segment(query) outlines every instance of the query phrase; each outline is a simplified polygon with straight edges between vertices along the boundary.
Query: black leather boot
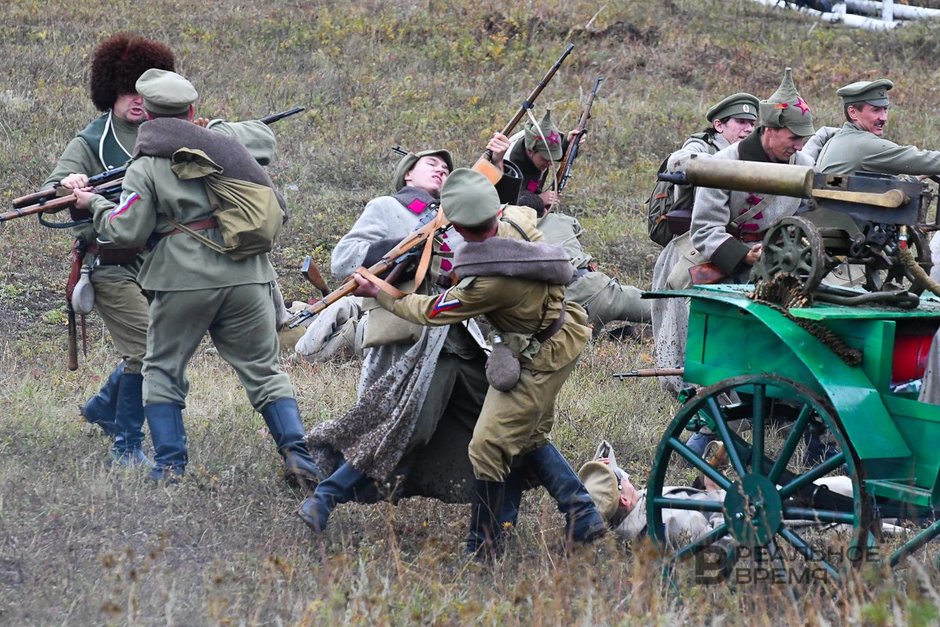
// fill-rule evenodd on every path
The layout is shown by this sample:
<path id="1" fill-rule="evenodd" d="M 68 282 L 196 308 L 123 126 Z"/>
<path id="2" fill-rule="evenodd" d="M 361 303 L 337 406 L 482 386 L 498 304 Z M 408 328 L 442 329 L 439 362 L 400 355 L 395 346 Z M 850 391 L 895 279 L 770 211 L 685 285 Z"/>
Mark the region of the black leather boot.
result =
<path id="1" fill-rule="evenodd" d="M 477 480 L 474 491 L 474 501 L 471 505 L 471 515 L 470 526 L 466 544 L 468 554 L 477 560 L 491 561 L 497 559 L 502 552 L 503 544 L 499 515 L 503 507 L 503 501 L 506 487 L 504 482 Z"/>
<path id="2" fill-rule="evenodd" d="M 565 514 L 567 525 L 567 537 L 575 542 L 588 543 L 606 534 L 607 526 L 597 510 L 592 499 L 577 475 L 559 451 L 551 443 L 527 453 L 526 459 L 536 473 L 544 487 L 557 502 L 559 510 Z"/>
<path id="3" fill-rule="evenodd" d="M 115 415 L 117 430 L 111 450 L 112 454 L 112 463 L 127 466 L 149 466 L 153 465 L 141 449 L 144 436 L 142 428 L 145 420 L 142 399 L 142 386 L 143 378 L 141 374 L 124 373 L 121 377 L 118 389 L 116 409 Z"/>
<path id="4" fill-rule="evenodd" d="M 262 409 L 261 413 L 283 459 L 285 476 L 288 483 L 312 492 L 323 476 L 306 447 L 304 427 L 296 400 L 292 398 L 283 398 L 268 404 Z"/>
<path id="5" fill-rule="evenodd" d="M 95 396 L 89 399 L 81 408 L 81 414 L 89 423 L 98 425 L 110 439 L 114 439 L 117 433 L 116 415 L 117 399 L 120 382 L 124 372 L 125 362 L 121 361 Z"/>
<path id="6" fill-rule="evenodd" d="M 364 485 L 368 480 L 366 476 L 346 461 L 329 477 L 318 484 L 313 494 L 302 502 L 297 512 L 298 516 L 312 529 L 317 532 L 325 531 L 329 516 L 337 504 L 347 502 L 355 498 L 357 488 Z"/>
<path id="7" fill-rule="evenodd" d="M 185 469 L 188 459 L 185 430 L 182 415 L 182 407 L 173 403 L 155 403 L 144 406 L 144 412 L 151 435 L 154 448 L 154 467 L 151 472 L 151 479 L 158 481 L 174 482 L 185 473 Z"/>

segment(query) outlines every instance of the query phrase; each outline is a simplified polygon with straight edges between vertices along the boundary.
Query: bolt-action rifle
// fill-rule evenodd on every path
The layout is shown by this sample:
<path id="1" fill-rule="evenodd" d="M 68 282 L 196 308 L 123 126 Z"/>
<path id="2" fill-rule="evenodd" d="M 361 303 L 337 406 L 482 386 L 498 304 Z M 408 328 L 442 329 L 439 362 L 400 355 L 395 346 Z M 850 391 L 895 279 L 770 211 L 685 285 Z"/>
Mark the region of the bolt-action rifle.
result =
<path id="1" fill-rule="evenodd" d="M 68 189 L 56 184 L 53 188 L 42 190 L 14 199 L 12 210 L 0 214 L 0 223 L 10 220 L 35 214 L 43 226 L 54 228 L 68 228 L 91 221 L 91 214 L 86 210 L 74 209 L 75 195 Z M 109 200 L 114 201 L 119 197 L 122 191 L 122 185 L 127 166 L 123 166 L 94 175 L 88 179 L 88 185 L 92 187 L 92 192 L 103 196 Z M 282 119 L 304 111 L 305 107 L 297 107 L 264 117 L 260 121 L 269 125 Z M 70 212 L 71 222 L 53 222 L 45 220 L 42 214 L 59 211 L 68 208 Z"/>
<path id="2" fill-rule="evenodd" d="M 578 123 L 575 129 L 576 134 L 570 142 L 560 168 L 558 169 L 557 176 L 555 183 L 555 190 L 560 194 L 564 189 L 571 175 L 571 171 L 574 163 L 579 155 L 579 147 L 587 128 L 587 124 L 590 117 L 591 110 L 600 84 L 604 78 L 597 76 L 590 95 L 585 105 Z"/>
<path id="3" fill-rule="evenodd" d="M 537 98 L 553 77 L 564 61 L 573 49 L 574 44 L 569 44 L 539 83 L 522 103 L 513 117 L 503 128 L 500 132 L 508 137 L 519 122 L 525 115 L 527 110 L 532 109 Z M 474 169 L 480 172 L 496 185 L 502 177 L 502 171 L 494 166 L 492 162 L 493 154 L 488 148 L 474 165 Z"/>

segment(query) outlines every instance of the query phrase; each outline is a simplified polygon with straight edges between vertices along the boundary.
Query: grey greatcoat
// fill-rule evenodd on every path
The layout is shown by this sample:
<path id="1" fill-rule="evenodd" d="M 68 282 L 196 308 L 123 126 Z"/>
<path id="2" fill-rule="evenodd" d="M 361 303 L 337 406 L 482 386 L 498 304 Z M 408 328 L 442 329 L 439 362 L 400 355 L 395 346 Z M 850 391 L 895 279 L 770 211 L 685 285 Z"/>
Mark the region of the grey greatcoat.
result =
<path id="1" fill-rule="evenodd" d="M 486 391 L 484 338 L 475 322 L 438 328 L 417 326 L 413 337 L 404 337 L 392 329 L 401 329 L 397 318 L 377 306 L 373 299 L 363 299 L 366 348 L 358 390 L 359 400 L 343 417 L 315 426 L 308 435 L 308 446 L 321 468 L 331 473 L 343 458 L 374 479 L 395 484 L 394 498 L 418 494 L 455 502 L 469 502 L 473 476 L 466 450 Z M 332 274 L 338 279 L 345 278 L 377 253 L 385 252 L 414 230 L 436 210 L 431 197 L 420 190 L 406 187 L 394 196 L 381 196 L 369 202 L 349 232 L 339 242 L 332 253 Z M 452 229 L 443 240 L 430 276 L 416 291 L 427 294 L 443 291 L 435 285 L 439 268 L 450 270 L 449 254 L 464 242 Z M 360 494 L 359 500 L 385 497 L 382 488 L 376 495 Z"/>
<path id="2" fill-rule="evenodd" d="M 667 509 L 662 512 L 668 548 L 675 550 L 686 544 L 693 542 L 724 523 L 723 513 L 704 513 L 691 510 Z M 623 540 L 633 542 L 647 532 L 647 490 L 638 490 L 639 497 L 633 509 L 614 529 L 614 533 Z M 723 502 L 726 494 L 723 490 L 704 491 L 688 487 L 667 487 L 663 488 L 663 496 L 692 500 Z"/>
<path id="3" fill-rule="evenodd" d="M 742 262 L 753 243 L 744 241 L 727 230 L 731 222 L 762 200 L 767 200 L 763 209 L 740 226 L 741 237 L 755 239 L 782 218 L 793 215 L 801 209 L 803 200 L 796 198 L 766 195 L 760 196 L 753 193 L 698 187 L 696 193 L 691 222 L 690 237 L 693 247 L 728 275 L 726 282 L 747 282 L 751 268 Z M 655 299 L 652 308 L 652 319 L 657 366 L 669 368 L 684 366 L 686 338 L 688 330 L 688 298 Z M 722 150 L 711 157 L 716 159 L 770 161 L 761 147 L 759 134 L 756 130 L 749 137 Z M 652 286 L 654 290 L 673 289 L 668 280 L 681 255 L 674 239 L 664 248 L 654 267 Z M 675 395 L 682 385 L 679 377 L 662 377 L 661 381 L 664 387 Z M 789 161 L 796 165 L 812 165 L 812 160 L 797 151 Z"/>

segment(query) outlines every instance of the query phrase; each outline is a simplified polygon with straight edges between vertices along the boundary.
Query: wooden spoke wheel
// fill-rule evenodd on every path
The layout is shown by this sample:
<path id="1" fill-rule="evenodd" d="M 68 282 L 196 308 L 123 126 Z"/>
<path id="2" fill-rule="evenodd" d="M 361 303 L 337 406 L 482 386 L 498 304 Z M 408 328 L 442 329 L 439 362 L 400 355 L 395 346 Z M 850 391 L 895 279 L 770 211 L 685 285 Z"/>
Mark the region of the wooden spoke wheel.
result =
<path id="1" fill-rule="evenodd" d="M 763 240 L 761 256 L 755 267 L 755 272 L 758 278 L 770 280 L 780 274 L 790 274 L 799 280 L 803 293 L 808 293 L 817 287 L 827 271 L 827 260 L 822 239 L 816 226 L 807 220 L 795 216 L 783 219 L 767 231 Z"/>
<path id="2" fill-rule="evenodd" d="M 898 245 L 897 238 L 892 238 L 890 244 L 874 252 L 865 262 L 865 288 L 872 292 L 904 289 L 916 295 L 920 295 L 927 286 L 916 280 L 910 269 L 905 266 L 898 256 Z M 931 253 L 926 236 L 918 229 L 911 227 L 908 231 L 908 245 L 917 263 L 929 275 L 932 265 Z"/>
<path id="3" fill-rule="evenodd" d="M 798 383 L 771 375 L 748 375 L 729 379 L 704 389 L 683 406 L 666 431 L 658 447 L 647 489 L 647 519 L 649 535 L 665 554 L 665 571 L 675 578 L 691 576 L 698 583 L 725 578 L 738 582 L 749 576 L 766 581 L 767 575 L 795 583 L 839 576 L 844 571 L 865 561 L 873 544 L 871 501 L 860 481 L 856 456 L 845 438 L 835 413 L 825 400 Z M 706 461 L 686 444 L 690 429 L 696 430 L 706 425 L 724 449 L 726 459 Z M 702 474 L 713 484 L 708 492 L 677 491 L 669 486 L 688 486 Z M 678 524 L 700 515 L 699 525 Z"/>

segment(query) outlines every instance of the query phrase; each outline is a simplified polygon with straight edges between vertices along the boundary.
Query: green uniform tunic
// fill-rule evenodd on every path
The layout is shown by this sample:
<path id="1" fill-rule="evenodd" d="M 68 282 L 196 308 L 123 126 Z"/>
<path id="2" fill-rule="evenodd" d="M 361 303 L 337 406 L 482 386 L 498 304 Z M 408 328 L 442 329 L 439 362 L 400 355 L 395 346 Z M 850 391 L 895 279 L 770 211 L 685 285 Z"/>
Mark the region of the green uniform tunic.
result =
<path id="1" fill-rule="evenodd" d="M 521 378 L 514 388 L 505 393 L 489 387 L 469 447 L 469 455 L 476 477 L 483 480 L 504 481 L 508 475 L 513 458 L 521 453 L 547 444 L 553 424 L 555 399 L 562 385 L 576 365 L 577 358 L 591 335 L 584 310 L 578 305 L 564 301 L 565 286 L 531 280 L 494 276 L 464 279 L 441 295 L 424 296 L 412 294 L 398 300 L 382 292 L 377 299 L 383 307 L 404 318 L 420 324 L 439 326 L 456 323 L 483 314 L 498 332 L 533 335 L 546 328 L 565 310 L 565 323 L 531 358 L 523 357 Z M 531 239 L 538 240 L 541 236 L 535 227 L 535 212 L 529 209 L 511 208 L 526 219 L 512 218 Z M 511 224 L 500 221 L 498 236 L 516 238 L 522 237 Z"/>
<path id="2" fill-rule="evenodd" d="M 140 373 L 146 348 L 146 337 L 148 325 L 148 299 L 136 279 L 144 258 L 139 254 L 132 263 L 116 265 L 96 265 L 96 255 L 88 254 L 83 262 L 93 268 L 91 279 L 95 289 L 95 308 L 107 327 L 115 347 L 125 362 L 125 373 Z M 43 189 L 50 189 L 69 174 L 77 173 L 92 176 L 123 165 L 129 158 L 137 136 L 138 126 L 116 118 L 107 112 L 92 122 L 69 143 L 56 165 L 43 184 Z M 90 245 L 96 242 L 98 233 L 90 222 L 73 229 L 74 235 Z"/>
<path id="3" fill-rule="evenodd" d="M 207 331 L 222 357 L 235 368 L 254 408 L 259 411 L 271 402 L 294 395 L 288 376 L 280 370 L 271 283 L 277 276 L 266 254 L 237 261 L 218 253 L 182 232 L 158 240 L 140 270 L 140 284 L 154 295 L 150 311 L 150 328 L 143 371 L 145 404 L 172 403 L 184 406 L 189 385 L 185 375 L 186 364 Z M 202 220 L 212 215 L 203 180 L 181 180 L 172 172 L 169 158 L 141 156 L 132 161 L 125 176 L 121 203 L 117 206 L 101 197 L 92 198 L 96 230 L 120 246 L 142 246 L 155 234 L 173 231 L 171 220 L 186 223 Z M 259 162 L 269 162 L 275 150 L 275 135 L 262 123 L 243 123 L 242 129 L 255 138 L 253 155 Z M 223 245 L 218 229 L 206 229 L 201 233 Z M 204 131 L 193 124 L 194 132 Z"/>
<path id="4" fill-rule="evenodd" d="M 831 137 L 820 152 L 816 162 L 816 169 L 822 173 L 850 174 L 861 171 L 889 174 L 928 175 L 940 174 L 940 151 L 918 149 L 914 146 L 902 146 L 859 128 L 851 122 L 846 122 L 840 131 Z"/>

